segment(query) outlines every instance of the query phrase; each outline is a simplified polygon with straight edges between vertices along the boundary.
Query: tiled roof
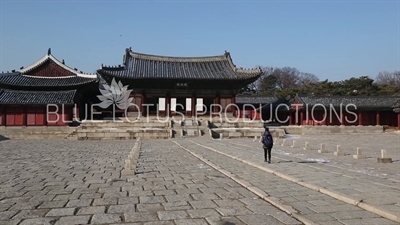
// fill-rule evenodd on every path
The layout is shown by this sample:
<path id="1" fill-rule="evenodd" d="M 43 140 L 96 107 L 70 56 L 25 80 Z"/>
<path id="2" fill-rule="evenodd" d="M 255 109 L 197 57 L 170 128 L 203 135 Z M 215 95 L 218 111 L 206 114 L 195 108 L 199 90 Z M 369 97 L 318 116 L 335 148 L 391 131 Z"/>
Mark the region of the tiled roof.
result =
<path id="1" fill-rule="evenodd" d="M 78 76 L 60 77 L 39 77 L 35 76 L 23 75 L 17 71 L 13 73 L 8 73 L 0 74 L 0 85 L 7 86 L 33 87 L 58 87 L 77 86 L 96 81 L 98 77 L 94 78 L 90 78 Z"/>
<path id="2" fill-rule="evenodd" d="M 273 96 L 236 96 L 236 104 L 267 104 L 272 103 L 278 100 L 279 99 Z"/>
<path id="3" fill-rule="evenodd" d="M 340 105 L 345 106 L 345 105 L 354 104 L 358 108 L 374 108 L 378 109 L 387 108 L 392 108 L 395 102 L 399 101 L 400 97 L 392 96 L 297 96 L 301 103 L 311 106 L 318 104 L 321 104 L 325 106 L 330 106 L 331 103 L 332 106 L 339 107 Z"/>
<path id="4" fill-rule="evenodd" d="M 64 61 L 60 61 L 51 54 L 51 49 L 49 48 L 47 54 L 29 66 L 20 70 L 19 72 L 20 72 L 23 74 L 30 74 L 28 73 L 46 62 L 50 60 L 51 61 L 52 61 L 62 68 L 74 74 L 79 77 L 91 78 L 96 79 L 98 75 L 94 74 L 90 74 L 79 72 L 76 70 L 66 65 L 65 65 Z"/>
<path id="5" fill-rule="evenodd" d="M 392 108 L 400 108 L 400 96 L 399 98 L 392 106 Z"/>
<path id="6" fill-rule="evenodd" d="M 258 111 L 262 110 L 264 112 L 271 112 L 271 108 L 274 110 L 283 111 L 287 111 L 289 107 L 291 99 L 289 95 L 288 97 L 284 98 L 278 98 L 274 101 L 267 104 L 265 104 L 261 107 L 256 110 Z"/>
<path id="7" fill-rule="evenodd" d="M 77 90 L 65 91 L 41 92 L 39 91 L 22 91 L 6 90 L 2 90 L 0 93 L 0 105 L 35 105 L 58 104 L 62 104 L 69 105 L 74 104 L 74 99 L 76 91 Z"/>
<path id="8" fill-rule="evenodd" d="M 126 53 L 124 57 L 123 65 L 115 67 L 103 66 L 97 71 L 101 74 L 107 75 L 120 78 L 137 79 L 201 79 L 224 80 L 239 80 L 256 79 L 262 74 L 261 68 L 248 70 L 246 69 L 236 68 L 228 52 L 223 55 L 206 57 L 173 57 L 149 55 L 140 53 L 133 52 L 129 49 L 126 49 Z"/>

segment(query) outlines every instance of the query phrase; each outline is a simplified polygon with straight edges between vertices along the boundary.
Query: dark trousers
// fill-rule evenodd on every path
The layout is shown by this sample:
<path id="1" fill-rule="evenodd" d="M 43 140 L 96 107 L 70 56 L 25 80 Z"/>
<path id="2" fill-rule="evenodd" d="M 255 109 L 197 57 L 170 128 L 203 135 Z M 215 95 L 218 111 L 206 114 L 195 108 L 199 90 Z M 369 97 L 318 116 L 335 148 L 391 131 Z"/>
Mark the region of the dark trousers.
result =
<path id="1" fill-rule="evenodd" d="M 263 146 L 264 152 L 264 159 L 270 161 L 271 161 L 271 154 L 272 146 Z"/>

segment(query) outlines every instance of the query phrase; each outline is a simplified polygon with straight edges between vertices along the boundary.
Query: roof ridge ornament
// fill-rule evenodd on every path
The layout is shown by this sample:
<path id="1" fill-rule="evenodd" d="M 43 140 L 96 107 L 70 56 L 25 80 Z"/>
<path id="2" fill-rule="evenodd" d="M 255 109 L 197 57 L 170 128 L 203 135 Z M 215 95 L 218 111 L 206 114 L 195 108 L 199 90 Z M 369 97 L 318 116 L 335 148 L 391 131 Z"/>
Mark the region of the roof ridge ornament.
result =
<path id="1" fill-rule="evenodd" d="M 227 59 L 230 55 L 230 54 L 226 49 L 224 54 L 226 58 L 227 56 Z"/>
<path id="2" fill-rule="evenodd" d="M 51 48 L 49 48 L 48 51 L 47 55 L 51 55 Z"/>

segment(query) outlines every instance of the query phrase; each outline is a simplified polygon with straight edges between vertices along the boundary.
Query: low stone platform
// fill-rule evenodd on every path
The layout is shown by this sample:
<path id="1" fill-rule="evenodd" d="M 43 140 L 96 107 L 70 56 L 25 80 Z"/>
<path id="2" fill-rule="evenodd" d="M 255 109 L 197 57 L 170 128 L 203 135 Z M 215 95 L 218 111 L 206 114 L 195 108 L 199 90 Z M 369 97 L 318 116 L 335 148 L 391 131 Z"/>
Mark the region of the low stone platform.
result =
<path id="1" fill-rule="evenodd" d="M 131 123 L 125 121 L 119 122 L 104 121 L 100 122 L 92 122 L 84 123 L 76 130 L 75 135 L 78 140 L 125 140 L 141 138 L 144 139 L 158 139 L 171 138 L 172 132 L 168 122 L 164 123 L 156 122 L 147 123 L 143 122 Z"/>
<path id="2" fill-rule="evenodd" d="M 13 127 L 0 127 L 0 136 L 2 136 L 6 139 L 14 139 L 19 140 L 24 139 L 28 140 L 43 139 L 54 139 L 65 138 L 75 131 L 77 127 L 72 127 L 64 126 L 60 127 L 42 126 L 32 127 L 18 126 Z"/>

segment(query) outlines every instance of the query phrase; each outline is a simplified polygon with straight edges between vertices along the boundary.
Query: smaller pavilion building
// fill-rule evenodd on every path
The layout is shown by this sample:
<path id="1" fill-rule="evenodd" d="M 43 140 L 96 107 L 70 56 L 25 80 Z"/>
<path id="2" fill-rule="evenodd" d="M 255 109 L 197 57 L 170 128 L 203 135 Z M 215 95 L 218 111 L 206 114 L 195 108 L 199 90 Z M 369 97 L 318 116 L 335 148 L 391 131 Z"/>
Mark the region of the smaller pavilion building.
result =
<path id="1" fill-rule="evenodd" d="M 98 80 L 96 74 L 86 74 L 70 67 L 65 64 L 64 60 L 60 61 L 51 54 L 51 49 L 49 49 L 47 54 L 31 65 L 27 67 L 23 67 L 18 71 L 14 71 L 0 74 L 0 126 L 63 126 L 70 125 L 74 119 L 84 118 L 86 113 L 85 106 L 88 103 L 86 97 L 92 95 L 98 87 Z"/>

